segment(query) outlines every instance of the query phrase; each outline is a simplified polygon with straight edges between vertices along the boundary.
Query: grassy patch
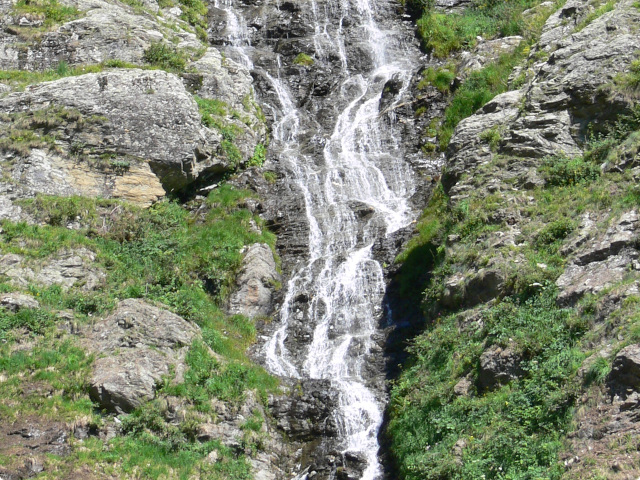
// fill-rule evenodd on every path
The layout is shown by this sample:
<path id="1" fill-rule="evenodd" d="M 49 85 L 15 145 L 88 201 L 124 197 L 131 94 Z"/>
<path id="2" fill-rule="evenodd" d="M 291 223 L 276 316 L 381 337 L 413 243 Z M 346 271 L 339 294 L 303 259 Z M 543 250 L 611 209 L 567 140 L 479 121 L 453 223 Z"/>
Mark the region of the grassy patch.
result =
<path id="1" fill-rule="evenodd" d="M 165 43 L 160 42 L 156 42 L 144 51 L 144 60 L 151 65 L 170 71 L 181 72 L 185 70 L 188 57 L 186 53 Z"/>
<path id="2" fill-rule="evenodd" d="M 540 295 L 525 301 L 509 299 L 482 313 L 477 328 L 463 331 L 458 327 L 455 315 L 445 317 L 416 339 L 411 349 L 415 363 L 402 375 L 393 388 L 390 410 L 393 417 L 388 430 L 394 441 L 392 450 L 400 466 L 401 479 L 422 479 L 461 478 L 466 479 L 541 478 L 558 479 L 564 470 L 557 461 L 557 454 L 562 447 L 561 437 L 569 427 L 572 405 L 578 389 L 568 380 L 574 377 L 584 357 L 573 345 L 583 331 L 583 324 L 575 319 L 571 311 L 559 309 L 555 304 L 554 290 L 549 287 Z M 453 393 L 453 386 L 464 374 L 474 380 L 478 373 L 479 358 L 484 349 L 491 344 L 514 344 L 522 354 L 523 377 L 484 395 L 457 398 Z M 459 457 L 455 458 L 451 453 L 455 444 L 462 445 Z"/>
<path id="3" fill-rule="evenodd" d="M 576 26 L 574 31 L 577 32 L 581 31 L 595 20 L 606 13 L 614 10 L 617 0 L 608 0 L 605 4 L 601 5 L 588 15 Z"/>
<path id="4" fill-rule="evenodd" d="M 457 89 L 452 97 L 449 105 L 445 111 L 444 117 L 438 131 L 438 138 L 441 150 L 446 149 L 456 127 L 461 120 L 470 116 L 497 95 L 508 90 L 508 85 L 507 81 L 513 69 L 523 58 L 524 45 L 521 45 L 514 53 L 501 55 L 497 61 L 488 65 L 480 70 L 473 72 L 461 86 Z"/>
<path id="5" fill-rule="evenodd" d="M 71 7 L 60 4 L 57 0 L 18 0 L 13 7 L 14 14 L 27 14 L 42 18 L 44 22 L 44 27 L 46 28 L 73 20 L 80 16 L 80 12 L 75 7 Z"/>
<path id="6" fill-rule="evenodd" d="M 314 64 L 314 59 L 310 56 L 307 54 L 303 53 L 299 53 L 295 58 L 293 62 L 294 64 L 299 65 L 306 66 L 310 66 Z"/>

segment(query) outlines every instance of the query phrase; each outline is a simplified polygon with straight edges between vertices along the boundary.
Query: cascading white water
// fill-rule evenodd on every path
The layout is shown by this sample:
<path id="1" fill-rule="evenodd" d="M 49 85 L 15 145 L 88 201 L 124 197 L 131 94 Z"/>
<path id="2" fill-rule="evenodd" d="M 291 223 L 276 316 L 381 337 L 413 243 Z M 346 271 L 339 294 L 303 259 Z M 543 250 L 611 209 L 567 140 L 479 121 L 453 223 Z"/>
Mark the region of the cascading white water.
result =
<path id="1" fill-rule="evenodd" d="M 392 79 L 406 90 L 412 72 L 411 63 L 396 51 L 394 60 L 389 62 L 386 49 L 388 32 L 381 31 L 377 26 L 371 0 L 329 0 L 320 8 L 315 0 L 310 0 L 314 22 L 314 42 L 316 59 L 336 54 L 342 65 L 343 81 L 333 100 L 346 105 L 338 117 L 320 159 L 301 152 L 301 123 L 305 115 L 296 106 L 286 84 L 280 77 L 280 57 L 277 72 L 264 73 L 281 105 L 274 110 L 272 147 L 288 173 L 288 181 L 295 183 L 302 195 L 309 227 L 309 257 L 307 262 L 290 277 L 279 318 L 279 327 L 264 345 L 267 369 L 278 375 L 296 378 L 330 379 L 339 393 L 339 409 L 335 413 L 344 452 L 361 452 L 368 462 L 361 479 L 372 480 L 379 478 L 382 472 L 377 456 L 379 448 L 377 436 L 382 420 L 383 402 L 365 385 L 364 368 L 373 346 L 372 338 L 381 314 L 384 283 L 382 267 L 372 256 L 372 247 L 377 237 L 390 233 L 410 223 L 415 215 L 407 201 L 414 191 L 411 171 L 402 157 L 399 137 L 380 111 L 380 102 L 385 84 Z M 360 28 L 374 65 L 371 72 L 350 72 L 341 22 L 351 14 L 360 19 Z M 313 325 L 313 336 L 302 361 L 287 350 L 285 342 L 294 316 L 303 315 L 295 306 L 295 301 L 301 294 L 309 299 L 305 318 Z M 229 23 L 229 44 L 237 50 L 242 48 L 235 39 L 242 37 L 241 20 Z M 353 204 L 364 205 L 373 213 L 363 220 L 354 210 Z M 229 0 L 220 0 L 231 18 L 238 18 Z M 339 26 L 330 28 L 330 18 L 340 18 Z M 245 53 L 240 51 L 239 57 L 246 66 L 250 66 Z"/>

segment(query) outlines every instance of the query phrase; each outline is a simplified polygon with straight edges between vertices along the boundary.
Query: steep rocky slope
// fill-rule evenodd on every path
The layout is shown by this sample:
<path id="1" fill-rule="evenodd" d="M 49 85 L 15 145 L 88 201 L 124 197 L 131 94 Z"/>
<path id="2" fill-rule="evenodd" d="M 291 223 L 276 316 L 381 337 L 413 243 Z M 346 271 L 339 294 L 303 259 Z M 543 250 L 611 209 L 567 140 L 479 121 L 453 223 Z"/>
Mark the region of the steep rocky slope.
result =
<path id="1" fill-rule="evenodd" d="M 495 97 L 457 125 L 448 145 L 442 177 L 418 226 L 419 236 L 412 240 L 397 278 L 422 279 L 423 307 L 428 325 L 409 348 L 413 359 L 394 386 L 389 411 L 390 445 L 402 478 L 638 478 L 635 363 L 637 344 L 637 139 L 640 119 L 637 101 L 640 10 L 636 1 L 594 2 L 564 1 L 545 23 L 538 41 L 528 47 L 524 60 L 509 77 L 510 90 Z"/>

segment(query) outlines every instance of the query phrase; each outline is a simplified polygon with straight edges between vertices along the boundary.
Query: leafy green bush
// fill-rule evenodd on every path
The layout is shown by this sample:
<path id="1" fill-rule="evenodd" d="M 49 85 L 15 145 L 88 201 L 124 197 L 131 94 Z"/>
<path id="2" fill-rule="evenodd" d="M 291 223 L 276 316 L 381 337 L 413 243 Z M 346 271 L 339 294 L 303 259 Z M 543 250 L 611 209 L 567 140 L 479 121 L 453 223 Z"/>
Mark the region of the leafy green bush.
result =
<path id="1" fill-rule="evenodd" d="M 549 186 L 564 186 L 590 182 L 596 180 L 600 175 L 600 170 L 598 166 L 590 162 L 586 161 L 581 157 L 569 158 L 562 156 L 556 157 L 549 157 L 544 160 L 539 170 Z"/>
<path id="2" fill-rule="evenodd" d="M 144 60 L 148 63 L 166 70 L 180 72 L 185 70 L 187 58 L 185 54 L 173 47 L 161 42 L 156 42 L 144 51 Z"/>
<path id="3" fill-rule="evenodd" d="M 266 159 L 266 147 L 261 143 L 255 145 L 253 157 L 249 160 L 248 165 L 250 167 L 262 167 Z"/>

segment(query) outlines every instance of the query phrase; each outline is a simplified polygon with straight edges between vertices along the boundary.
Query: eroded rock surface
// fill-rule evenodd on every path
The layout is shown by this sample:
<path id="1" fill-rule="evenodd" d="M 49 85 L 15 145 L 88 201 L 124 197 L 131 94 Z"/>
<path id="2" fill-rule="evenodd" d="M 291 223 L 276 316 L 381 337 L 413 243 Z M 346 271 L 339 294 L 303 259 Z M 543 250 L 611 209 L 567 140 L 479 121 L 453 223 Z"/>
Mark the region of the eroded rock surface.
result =
<path id="1" fill-rule="evenodd" d="M 90 396 L 105 409 L 118 412 L 128 412 L 154 398 L 156 384 L 173 369 L 177 378 L 180 378 L 185 369 L 184 358 L 187 349 L 199 333 L 199 328 L 167 310 L 157 308 L 141 300 L 129 299 L 121 302 L 113 314 L 95 324 L 86 335 L 86 345 L 99 356 L 94 365 L 90 385 Z"/>
<path id="2" fill-rule="evenodd" d="M 249 246 L 244 256 L 242 268 L 236 279 L 237 290 L 231 295 L 229 308 L 230 312 L 245 315 L 249 317 L 255 317 L 261 315 L 269 315 L 273 310 L 273 303 L 272 299 L 274 290 L 281 280 L 280 274 L 278 273 L 273 253 L 267 244 L 254 244 Z"/>

